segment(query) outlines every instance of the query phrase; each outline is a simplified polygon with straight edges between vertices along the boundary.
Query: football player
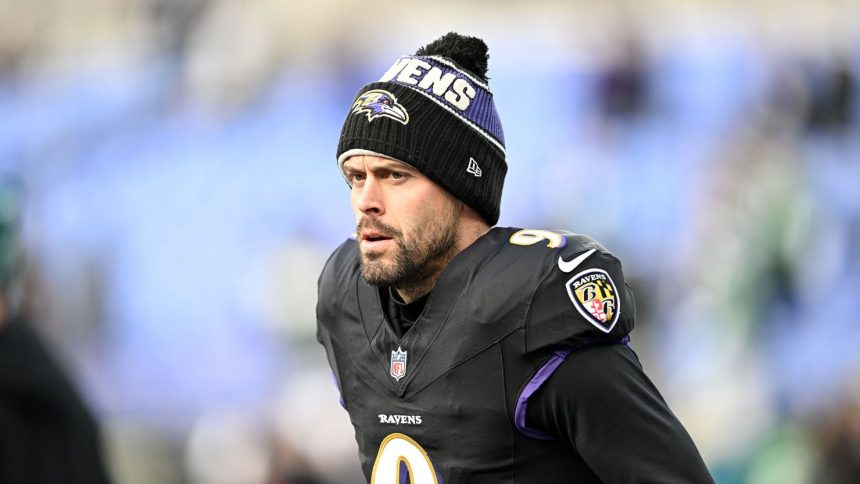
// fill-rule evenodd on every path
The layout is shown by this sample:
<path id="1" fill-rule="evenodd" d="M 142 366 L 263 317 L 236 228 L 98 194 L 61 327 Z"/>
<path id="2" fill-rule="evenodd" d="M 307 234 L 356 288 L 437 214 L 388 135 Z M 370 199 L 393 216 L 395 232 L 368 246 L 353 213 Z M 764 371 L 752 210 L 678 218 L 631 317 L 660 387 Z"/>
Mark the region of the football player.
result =
<path id="1" fill-rule="evenodd" d="M 355 431 L 365 476 L 373 484 L 482 483 L 713 482 L 691 438 L 643 371 L 629 340 L 635 317 L 634 299 L 617 258 L 594 240 L 574 233 L 496 227 L 506 166 L 503 131 L 487 81 L 487 48 L 482 40 L 451 33 L 398 60 L 379 80 L 362 88 L 348 111 L 337 150 L 337 164 L 351 190 L 351 203 L 357 222 L 355 237 L 342 244 L 329 259 L 319 279 L 318 332 Z"/>

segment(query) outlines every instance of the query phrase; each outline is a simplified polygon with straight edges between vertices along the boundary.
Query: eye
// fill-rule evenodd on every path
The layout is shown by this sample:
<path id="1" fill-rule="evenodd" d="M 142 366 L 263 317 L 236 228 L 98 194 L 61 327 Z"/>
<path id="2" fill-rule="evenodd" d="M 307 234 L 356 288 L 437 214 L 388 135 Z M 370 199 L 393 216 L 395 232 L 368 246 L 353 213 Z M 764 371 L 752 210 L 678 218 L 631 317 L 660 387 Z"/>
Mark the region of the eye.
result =
<path id="1" fill-rule="evenodd" d="M 397 180 L 399 180 L 403 178 L 405 178 L 405 174 L 398 172 L 393 171 L 389 173 L 390 178 Z"/>
<path id="2" fill-rule="evenodd" d="M 351 184 L 363 182 L 367 176 L 363 173 L 353 172 L 347 175 L 347 177 L 350 183 Z"/>

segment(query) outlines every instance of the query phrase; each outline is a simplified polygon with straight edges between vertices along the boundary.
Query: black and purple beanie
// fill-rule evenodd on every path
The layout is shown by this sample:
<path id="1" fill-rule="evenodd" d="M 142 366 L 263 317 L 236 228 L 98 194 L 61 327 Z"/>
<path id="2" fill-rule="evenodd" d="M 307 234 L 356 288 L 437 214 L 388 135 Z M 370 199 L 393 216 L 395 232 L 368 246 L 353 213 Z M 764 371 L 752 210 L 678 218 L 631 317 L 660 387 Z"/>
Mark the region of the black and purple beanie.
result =
<path id="1" fill-rule="evenodd" d="M 344 122 L 337 150 L 338 167 L 351 155 L 372 154 L 388 157 L 411 165 L 472 208 L 491 225 L 497 224 L 504 179 L 507 170 L 503 131 L 486 78 L 487 46 L 481 39 L 449 33 L 417 51 L 415 55 L 402 56 L 383 75 L 379 81 L 364 86 L 358 93 Z"/>

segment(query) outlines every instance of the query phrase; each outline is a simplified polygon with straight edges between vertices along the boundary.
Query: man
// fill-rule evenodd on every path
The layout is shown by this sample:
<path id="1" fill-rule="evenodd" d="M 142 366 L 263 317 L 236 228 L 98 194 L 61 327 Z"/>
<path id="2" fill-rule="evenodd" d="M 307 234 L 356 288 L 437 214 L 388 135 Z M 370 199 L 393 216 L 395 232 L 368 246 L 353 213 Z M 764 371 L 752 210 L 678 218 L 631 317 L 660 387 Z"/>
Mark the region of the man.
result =
<path id="1" fill-rule="evenodd" d="M 348 113 L 337 150 L 338 163 L 351 190 L 351 201 L 357 222 L 355 240 L 348 240 L 330 257 L 319 280 L 318 333 L 356 433 L 363 469 L 369 482 L 377 484 L 411 483 L 713 482 L 692 441 L 644 373 L 629 343 L 635 311 L 632 293 L 625 284 L 619 260 L 585 235 L 495 227 L 506 169 L 503 133 L 486 79 L 487 49 L 482 40 L 450 33 L 398 61 L 380 79 L 361 89 Z"/>
<path id="2" fill-rule="evenodd" d="M 17 311 L 11 296 L 21 261 L 17 245 L 20 186 L 12 180 L 3 177 L 0 181 L 0 482 L 10 484 L 23 484 L 60 483 L 101 484 L 111 482 L 103 460 L 101 440 L 97 423 L 72 383 L 51 355 L 30 323 Z"/>

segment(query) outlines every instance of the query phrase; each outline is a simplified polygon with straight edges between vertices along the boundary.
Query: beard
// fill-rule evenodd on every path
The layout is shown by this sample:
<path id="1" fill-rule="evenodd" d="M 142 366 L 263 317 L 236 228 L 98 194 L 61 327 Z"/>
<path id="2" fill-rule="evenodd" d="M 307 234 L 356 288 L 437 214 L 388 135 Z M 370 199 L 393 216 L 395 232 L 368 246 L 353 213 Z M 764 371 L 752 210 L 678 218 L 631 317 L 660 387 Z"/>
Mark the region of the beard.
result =
<path id="1" fill-rule="evenodd" d="M 455 253 L 458 234 L 455 211 L 453 209 L 428 218 L 428 223 L 415 225 L 421 229 L 407 242 L 401 231 L 375 219 L 362 217 L 357 226 L 357 233 L 361 233 L 362 229 L 372 229 L 393 240 L 395 244 L 389 263 L 382 259 L 384 254 L 375 252 L 363 253 L 359 246 L 359 256 L 362 276 L 368 284 L 376 286 L 389 286 L 395 288 L 407 288 L 419 286 L 443 268 Z"/>

